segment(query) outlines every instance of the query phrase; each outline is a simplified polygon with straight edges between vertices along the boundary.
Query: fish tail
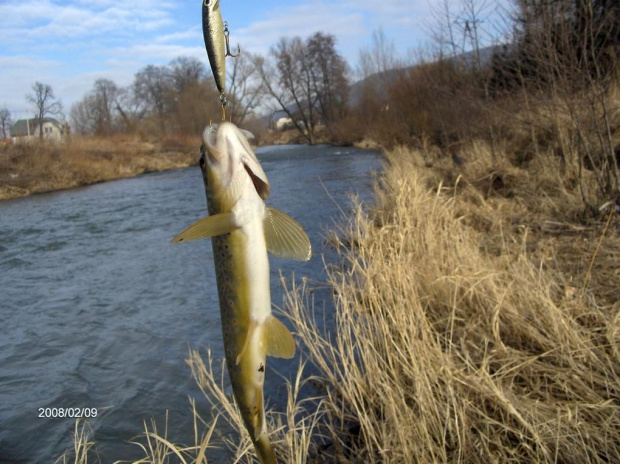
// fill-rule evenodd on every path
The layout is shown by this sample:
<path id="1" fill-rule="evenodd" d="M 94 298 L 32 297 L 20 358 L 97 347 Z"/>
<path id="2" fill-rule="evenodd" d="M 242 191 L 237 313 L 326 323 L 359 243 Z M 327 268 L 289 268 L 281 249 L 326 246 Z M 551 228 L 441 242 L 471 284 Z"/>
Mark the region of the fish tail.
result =
<path id="1" fill-rule="evenodd" d="M 262 433 L 257 440 L 253 441 L 256 452 L 257 455 L 261 464 L 277 464 L 277 460 L 274 451 L 267 434 L 266 433 Z"/>
<path id="2" fill-rule="evenodd" d="M 266 430 L 264 404 L 263 403 L 263 389 L 258 387 L 256 396 L 257 404 L 257 413 L 255 417 L 254 432 L 252 439 L 260 464 L 277 464 L 277 462 L 274 451 L 267 434 Z"/>

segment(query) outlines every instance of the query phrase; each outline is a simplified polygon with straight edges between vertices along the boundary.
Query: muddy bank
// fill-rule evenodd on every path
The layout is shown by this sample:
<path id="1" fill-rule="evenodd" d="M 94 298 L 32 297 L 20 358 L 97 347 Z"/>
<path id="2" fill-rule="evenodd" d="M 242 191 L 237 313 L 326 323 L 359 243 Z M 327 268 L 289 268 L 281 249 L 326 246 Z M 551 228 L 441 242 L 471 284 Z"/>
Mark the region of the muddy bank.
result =
<path id="1" fill-rule="evenodd" d="M 42 144 L 16 145 L 3 148 L 0 154 L 0 200 L 77 187 L 112 180 L 137 176 L 144 173 L 162 171 L 187 167 L 196 163 L 199 140 L 188 139 L 165 139 L 154 143 L 130 138 L 112 138 L 110 139 L 77 139 L 65 144 L 50 145 Z"/>

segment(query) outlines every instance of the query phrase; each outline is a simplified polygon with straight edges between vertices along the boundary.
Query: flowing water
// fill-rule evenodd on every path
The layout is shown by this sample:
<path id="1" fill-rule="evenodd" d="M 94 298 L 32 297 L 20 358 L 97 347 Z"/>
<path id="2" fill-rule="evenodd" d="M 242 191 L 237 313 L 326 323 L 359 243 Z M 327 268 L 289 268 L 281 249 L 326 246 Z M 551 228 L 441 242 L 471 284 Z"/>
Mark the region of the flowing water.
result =
<path id="1" fill-rule="evenodd" d="M 71 445 L 74 419 L 40 417 L 40 408 L 88 408 L 98 416 L 90 420 L 101 462 L 142 457 L 138 446 L 127 443 L 143 431 L 143 422 L 154 418 L 163 430 L 168 410 L 168 436 L 174 441 L 193 445 L 193 424 L 188 396 L 202 398 L 185 363 L 189 348 L 212 349 L 218 371 L 223 352 L 210 241 L 204 240 L 172 246 L 169 239 L 207 213 L 200 170 L 196 167 L 172 172 L 153 174 L 71 190 L 0 202 L 0 462 L 51 463 Z M 324 281 L 323 262 L 335 259 L 324 239 L 326 231 L 349 205 L 348 195 L 353 193 L 370 202 L 371 171 L 380 168 L 379 154 L 349 148 L 284 146 L 256 150 L 273 189 L 268 203 L 299 220 L 311 239 L 314 256 L 308 263 L 297 263 L 271 258 L 272 301 L 280 306 L 282 300 L 278 272 Z M 285 401 L 284 377 L 291 377 L 297 366 L 297 360 L 269 360 L 266 381 L 267 403 L 278 406 Z M 320 294 L 329 309 L 329 291 Z M 204 398 L 197 401 L 206 409 Z"/>

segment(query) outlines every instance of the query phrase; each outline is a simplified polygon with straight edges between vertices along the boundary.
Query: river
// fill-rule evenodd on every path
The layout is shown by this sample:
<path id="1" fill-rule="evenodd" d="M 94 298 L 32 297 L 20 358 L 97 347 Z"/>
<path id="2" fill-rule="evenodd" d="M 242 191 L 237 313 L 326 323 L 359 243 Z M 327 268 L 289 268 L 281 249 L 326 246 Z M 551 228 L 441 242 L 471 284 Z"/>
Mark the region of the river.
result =
<path id="1" fill-rule="evenodd" d="M 196 167 L 74 189 L 0 202 L 0 463 L 51 463 L 72 444 L 73 419 L 39 417 L 39 408 L 95 408 L 98 416 L 90 421 L 101 462 L 144 457 L 138 447 L 127 442 L 143 432 L 143 422 L 154 418 L 162 429 L 168 412 L 168 435 L 176 442 L 194 443 L 189 397 L 202 397 L 185 362 L 189 348 L 211 348 L 219 369 L 223 351 L 210 241 L 206 240 L 174 245 L 169 243 L 173 236 L 207 213 L 200 169 Z M 324 146 L 274 146 L 257 149 L 257 154 L 270 181 L 272 194 L 267 203 L 296 218 L 310 235 L 314 257 L 304 264 L 271 258 L 272 301 L 281 307 L 282 297 L 278 273 L 324 281 L 324 262 L 335 258 L 325 242 L 325 232 L 349 205 L 349 194 L 358 194 L 363 201 L 371 201 L 372 171 L 380 168 L 379 154 L 355 149 Z M 292 375 L 298 364 L 295 359 L 268 363 L 266 395 L 269 404 L 281 404 L 285 399 L 284 378 Z M 328 291 L 319 294 L 330 309 Z"/>

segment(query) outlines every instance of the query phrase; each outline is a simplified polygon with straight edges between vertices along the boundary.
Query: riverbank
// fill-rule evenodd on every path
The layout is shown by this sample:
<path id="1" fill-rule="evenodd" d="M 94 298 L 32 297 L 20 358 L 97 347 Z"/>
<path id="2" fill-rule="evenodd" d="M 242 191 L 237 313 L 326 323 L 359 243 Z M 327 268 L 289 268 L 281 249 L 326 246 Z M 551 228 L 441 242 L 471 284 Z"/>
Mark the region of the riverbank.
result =
<path id="1" fill-rule="evenodd" d="M 45 144 L 11 145 L 0 147 L 0 201 L 29 195 L 73 188 L 117 179 L 134 177 L 146 173 L 177 169 L 197 164 L 197 148 L 200 144 L 199 137 L 171 137 L 149 142 L 136 137 L 117 136 L 109 138 L 97 138 L 93 137 L 77 138 L 63 144 Z M 295 129 L 274 134 L 263 134 L 260 140 L 260 145 L 283 144 L 305 144 Z M 364 140 L 353 145 L 358 148 L 381 151 L 381 146 L 370 140 Z"/>
<path id="2" fill-rule="evenodd" d="M 504 157 L 494 161 L 488 146 L 475 141 L 463 146 L 457 164 L 452 158 L 404 148 L 390 152 L 376 188 L 376 203 L 370 211 L 359 208 L 347 224 L 330 236 L 330 243 L 340 251 L 341 264 L 328 267 L 329 283 L 334 292 L 336 333 L 321 333 L 322 308 L 314 308 L 310 289 L 290 282 L 284 310 L 295 327 L 297 345 L 304 353 L 303 359 L 315 365 L 320 374 L 308 380 L 301 365 L 296 382 L 289 386 L 287 410 L 268 412 L 269 428 L 281 462 L 608 462 L 620 459 L 620 409 L 618 405 L 620 378 L 620 319 L 618 315 L 620 292 L 618 215 L 607 209 L 598 219 L 584 219 L 579 188 L 556 167 L 552 159 L 519 167 Z M 154 423 L 143 440 L 147 462 L 165 462 L 166 456 L 183 454 L 187 462 L 199 462 L 209 446 L 224 446 L 241 462 L 252 460 L 253 451 L 238 411 L 212 367 L 212 358 L 193 351 L 188 362 L 207 400 L 239 437 L 218 436 L 210 421 L 192 438 L 158 434 Z M 309 381 L 319 396 L 309 403 L 301 393 Z M 200 424 L 200 410 L 194 409 L 196 423 Z"/>
<path id="3" fill-rule="evenodd" d="M 303 287 L 291 293 L 288 307 L 309 360 L 319 368 L 326 393 L 321 399 L 330 442 L 326 448 L 308 448 L 322 462 L 339 462 L 343 455 L 350 462 L 610 462 L 620 458 L 620 391 L 620 319 L 618 315 L 620 292 L 618 215 L 608 209 L 596 220 L 584 220 L 580 191 L 552 159 L 520 168 L 504 157 L 494 161 L 488 146 L 474 141 L 463 146 L 458 166 L 450 157 L 433 157 L 432 153 L 403 149 L 393 150 L 377 189 L 377 203 L 369 215 L 361 209 L 334 241 L 344 256 L 341 268 L 330 270 L 330 282 L 335 292 L 337 332 L 329 337 L 319 331 Z"/>
<path id="4" fill-rule="evenodd" d="M 109 138 L 76 138 L 62 144 L 27 144 L 2 147 L 0 151 L 0 200 L 26 196 L 32 194 L 67 189 L 106 181 L 137 176 L 144 173 L 162 171 L 186 167 L 196 164 L 196 148 L 200 143 L 198 138 L 171 137 L 156 141 L 145 141 L 137 138 L 118 136 Z"/>
<path id="5" fill-rule="evenodd" d="M 299 345 L 319 371 L 318 381 L 324 389 L 319 410 L 300 423 L 293 412 L 304 404 L 299 402 L 287 412 L 287 433 L 273 433 L 286 462 L 497 462 L 608 462 L 620 459 L 620 350 L 620 319 L 618 315 L 620 292 L 618 215 L 609 208 L 597 219 L 586 219 L 579 189 L 553 158 L 520 167 L 505 157 L 494 160 L 488 145 L 475 141 L 463 145 L 458 162 L 426 151 L 399 149 L 392 151 L 376 189 L 376 204 L 370 212 L 359 208 L 350 222 L 331 238 L 343 258 L 340 267 L 329 267 L 329 280 L 335 295 L 337 333 L 324 334 L 318 329 L 320 316 L 304 286 L 292 286 L 285 309 L 296 327 Z M 316 421 L 326 428 L 319 440 Z M 593 174 L 585 188 L 596 186 Z M 221 389 L 213 382 L 209 383 L 212 392 Z M 313 433 L 317 442 L 303 439 Z"/>

